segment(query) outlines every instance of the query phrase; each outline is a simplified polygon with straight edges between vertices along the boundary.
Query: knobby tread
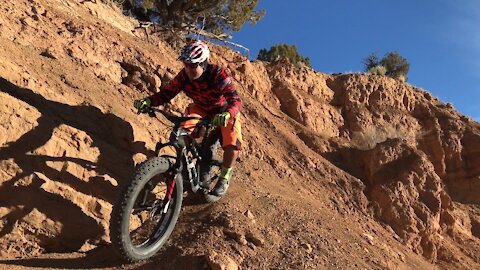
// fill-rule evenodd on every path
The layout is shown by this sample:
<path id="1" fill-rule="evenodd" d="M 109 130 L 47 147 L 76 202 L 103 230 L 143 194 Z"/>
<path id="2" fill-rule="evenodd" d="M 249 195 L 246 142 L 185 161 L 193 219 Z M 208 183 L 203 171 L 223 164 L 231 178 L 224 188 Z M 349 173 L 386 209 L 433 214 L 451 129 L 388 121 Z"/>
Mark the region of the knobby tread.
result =
<path id="1" fill-rule="evenodd" d="M 114 248 L 124 260 L 131 262 L 136 262 L 147 259 L 152 256 L 161 248 L 162 244 L 152 252 L 147 253 L 149 254 L 134 254 L 123 232 L 124 228 L 122 226 L 125 221 L 125 215 L 128 215 L 126 222 L 128 223 L 131 208 L 128 204 L 133 204 L 139 192 L 150 179 L 155 175 L 163 173 L 168 171 L 171 165 L 168 159 L 161 157 L 154 157 L 142 163 L 138 166 L 136 171 L 130 179 L 130 183 L 120 198 L 117 204 L 113 206 L 110 227 L 110 234 L 112 245 Z M 167 237 L 171 233 L 178 217 L 182 201 L 183 185 L 181 178 L 177 178 L 175 185 L 174 193 L 171 197 L 176 196 L 176 203 L 173 215 L 171 219 L 173 224 L 168 224 Z M 162 242 L 166 242 L 165 238 Z M 164 237 L 159 238 L 163 239 Z"/>

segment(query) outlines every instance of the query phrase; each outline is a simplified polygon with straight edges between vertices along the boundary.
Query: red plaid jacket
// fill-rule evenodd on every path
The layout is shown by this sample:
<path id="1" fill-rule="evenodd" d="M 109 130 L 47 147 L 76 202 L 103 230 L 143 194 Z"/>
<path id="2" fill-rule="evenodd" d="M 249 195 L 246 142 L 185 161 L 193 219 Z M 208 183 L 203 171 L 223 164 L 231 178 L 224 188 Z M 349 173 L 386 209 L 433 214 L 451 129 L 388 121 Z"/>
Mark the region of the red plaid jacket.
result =
<path id="1" fill-rule="evenodd" d="M 176 96 L 179 92 L 183 90 L 187 96 L 191 98 L 198 106 L 210 114 L 215 114 L 225 112 L 229 112 L 232 118 L 236 116 L 240 109 L 241 105 L 241 101 L 230 78 L 226 73 L 225 69 L 217 65 L 212 64 L 208 64 L 203 74 L 199 79 L 192 81 L 189 79 L 184 69 L 181 70 L 172 81 L 171 81 L 157 93 L 150 97 L 153 107 L 167 103 Z"/>

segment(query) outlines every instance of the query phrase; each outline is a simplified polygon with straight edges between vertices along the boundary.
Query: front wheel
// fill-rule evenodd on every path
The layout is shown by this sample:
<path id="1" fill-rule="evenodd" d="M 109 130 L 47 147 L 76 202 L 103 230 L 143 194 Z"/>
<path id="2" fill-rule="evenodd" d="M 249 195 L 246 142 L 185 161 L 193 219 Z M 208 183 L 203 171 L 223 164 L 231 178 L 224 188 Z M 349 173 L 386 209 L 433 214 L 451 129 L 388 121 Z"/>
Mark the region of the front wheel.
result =
<path id="1" fill-rule="evenodd" d="M 132 262 L 147 259 L 155 255 L 162 247 L 168 239 L 173 230 L 179 216 L 182 202 L 183 186 L 182 180 L 180 176 L 172 175 L 170 171 L 170 163 L 165 157 L 156 157 L 146 161 L 139 166 L 134 175 L 129 185 L 122 195 L 119 202 L 113 207 L 110 225 L 110 235 L 113 247 L 119 252 L 123 259 Z"/>

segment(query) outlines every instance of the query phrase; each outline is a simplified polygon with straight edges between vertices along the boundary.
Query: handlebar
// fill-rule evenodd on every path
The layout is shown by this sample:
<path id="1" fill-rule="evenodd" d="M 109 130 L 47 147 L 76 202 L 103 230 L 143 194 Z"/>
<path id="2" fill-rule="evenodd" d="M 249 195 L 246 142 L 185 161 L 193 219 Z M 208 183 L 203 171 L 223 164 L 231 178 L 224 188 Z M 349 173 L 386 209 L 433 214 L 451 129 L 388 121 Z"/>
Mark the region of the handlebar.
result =
<path id="1" fill-rule="evenodd" d="M 178 125 L 183 122 L 196 119 L 201 121 L 196 125 L 199 126 L 203 126 L 210 127 L 211 125 L 211 119 L 207 117 L 194 117 L 176 116 L 172 114 L 168 113 L 163 110 L 156 108 L 152 107 L 148 107 L 138 111 L 137 114 L 144 113 L 148 114 L 151 117 L 156 117 L 156 112 L 160 113 L 171 122 L 176 125 Z"/>

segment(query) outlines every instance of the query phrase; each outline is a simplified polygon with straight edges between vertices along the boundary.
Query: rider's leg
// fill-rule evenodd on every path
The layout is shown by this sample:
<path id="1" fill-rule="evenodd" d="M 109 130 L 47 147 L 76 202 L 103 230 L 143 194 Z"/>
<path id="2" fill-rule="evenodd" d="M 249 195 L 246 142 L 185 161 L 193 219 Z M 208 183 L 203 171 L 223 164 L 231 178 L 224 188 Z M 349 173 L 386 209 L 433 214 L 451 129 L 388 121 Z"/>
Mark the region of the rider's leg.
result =
<path id="1" fill-rule="evenodd" d="M 223 167 L 228 168 L 233 168 L 234 163 L 238 156 L 239 152 L 239 151 L 236 146 L 231 145 L 224 148 L 223 163 Z"/>
<path id="2" fill-rule="evenodd" d="M 213 139 L 215 138 L 210 139 L 213 136 L 209 136 L 209 140 L 205 145 L 205 146 L 202 150 L 201 156 L 204 158 L 200 164 L 200 180 L 207 185 L 210 184 L 205 180 L 209 180 L 210 164 L 211 159 L 213 155 L 214 145 L 218 139 Z M 191 102 L 187 107 L 184 114 L 188 117 L 203 117 L 208 114 L 195 104 Z M 191 133 L 195 139 L 199 134 L 192 134 L 194 130 L 196 125 L 200 121 L 197 119 L 192 119 L 181 123 L 181 127 Z"/>
<path id="3" fill-rule="evenodd" d="M 200 164 L 201 180 L 203 186 L 208 186 L 210 183 L 210 172 L 212 165 L 212 160 L 217 148 L 217 142 L 221 137 L 220 130 L 214 129 L 206 139 L 203 146 L 202 153 L 201 151 L 202 160 Z"/>
<path id="4" fill-rule="evenodd" d="M 222 169 L 220 174 L 219 179 L 212 192 L 213 195 L 221 197 L 225 195 L 229 186 L 230 181 L 233 173 L 234 164 L 238 156 L 242 141 L 241 130 L 241 126 L 239 116 L 237 116 L 234 120 L 229 122 L 229 124 L 225 127 L 221 127 L 222 137 L 222 143 L 224 151 Z"/>
<path id="5" fill-rule="evenodd" d="M 212 194 L 219 197 L 223 197 L 226 193 L 228 189 L 233 172 L 233 166 L 237 157 L 239 152 L 236 146 L 228 146 L 224 148 L 224 153 L 223 162 L 220 175 L 219 174 L 219 179 L 212 192 Z"/>

